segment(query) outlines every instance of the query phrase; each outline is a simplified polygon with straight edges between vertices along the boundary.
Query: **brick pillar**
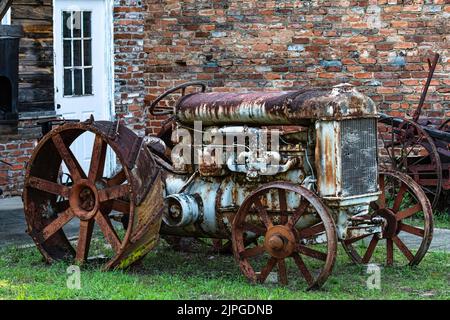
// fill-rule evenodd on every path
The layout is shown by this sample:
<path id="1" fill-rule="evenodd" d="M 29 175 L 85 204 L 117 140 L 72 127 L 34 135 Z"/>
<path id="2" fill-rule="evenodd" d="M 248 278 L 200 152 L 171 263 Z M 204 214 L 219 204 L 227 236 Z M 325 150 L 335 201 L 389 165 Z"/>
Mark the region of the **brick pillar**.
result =
<path id="1" fill-rule="evenodd" d="M 115 99 L 116 113 L 123 118 L 130 128 L 138 131 L 144 129 L 141 121 L 144 98 L 144 62 L 145 54 L 143 49 L 144 45 L 144 6 L 142 1 L 130 0 L 114 0 L 114 36 L 115 80 Z"/>

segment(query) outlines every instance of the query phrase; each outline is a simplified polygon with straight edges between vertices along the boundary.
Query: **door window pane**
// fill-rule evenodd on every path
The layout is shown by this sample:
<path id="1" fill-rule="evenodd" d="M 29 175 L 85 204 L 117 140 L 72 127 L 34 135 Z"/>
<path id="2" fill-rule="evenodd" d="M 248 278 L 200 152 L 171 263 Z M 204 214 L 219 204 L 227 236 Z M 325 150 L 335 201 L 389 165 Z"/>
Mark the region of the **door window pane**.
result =
<path id="1" fill-rule="evenodd" d="M 93 93 L 92 86 L 93 69 L 92 62 L 92 39 L 91 20 L 92 14 L 88 11 L 65 11 L 62 13 L 63 23 L 63 49 L 64 85 L 64 96 L 76 96 L 89 95 Z"/>
<path id="2" fill-rule="evenodd" d="M 69 12 L 63 12 L 63 37 L 66 38 L 70 38 L 71 36 L 71 24 L 72 26 L 71 13 Z"/>
<path id="3" fill-rule="evenodd" d="M 85 66 L 89 66 L 92 64 L 91 57 L 92 59 L 91 41 L 92 40 L 84 40 L 84 64 Z"/>
<path id="4" fill-rule="evenodd" d="M 81 47 L 81 40 L 73 40 L 73 46 L 74 66 L 82 66 Z"/>
<path id="5" fill-rule="evenodd" d="M 64 50 L 63 48 L 64 53 L 63 58 L 64 63 L 64 67 L 70 67 L 72 64 L 72 58 L 71 41 L 69 40 L 63 40 Z"/>
<path id="6" fill-rule="evenodd" d="M 81 18 L 81 13 L 80 11 L 78 11 L 73 12 L 73 37 L 77 38 L 81 37 L 81 25 L 82 27 Z"/>
<path id="7" fill-rule="evenodd" d="M 85 94 L 92 94 L 92 69 L 84 69 L 85 75 Z"/>
<path id="8" fill-rule="evenodd" d="M 82 74 L 83 70 L 81 69 L 75 69 L 74 72 L 74 94 L 77 95 L 82 95 Z"/>
<path id="9" fill-rule="evenodd" d="M 84 36 L 85 38 L 90 37 L 91 37 L 91 12 L 84 12 L 83 15 L 83 30 Z"/>
<path id="10" fill-rule="evenodd" d="M 72 95 L 72 70 L 68 69 L 65 69 L 64 72 L 64 94 L 65 96 Z"/>

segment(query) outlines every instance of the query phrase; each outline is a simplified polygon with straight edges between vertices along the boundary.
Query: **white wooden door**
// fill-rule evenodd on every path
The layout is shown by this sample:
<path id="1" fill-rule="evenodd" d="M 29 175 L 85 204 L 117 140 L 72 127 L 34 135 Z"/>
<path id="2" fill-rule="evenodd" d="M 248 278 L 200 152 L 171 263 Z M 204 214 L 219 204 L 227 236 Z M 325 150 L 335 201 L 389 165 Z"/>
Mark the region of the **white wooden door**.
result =
<path id="1" fill-rule="evenodd" d="M 54 53 L 55 105 L 57 114 L 66 119 L 77 119 L 84 121 L 93 115 L 96 120 L 111 120 L 110 87 L 108 81 L 112 81 L 110 73 L 111 61 L 108 56 L 111 46 L 111 33 L 107 32 L 109 25 L 106 0 L 54 0 Z M 94 137 L 88 133 L 78 138 L 71 148 L 84 170 L 88 172 Z M 110 161 L 106 165 L 106 170 L 110 170 Z M 109 156 L 106 160 L 111 160 Z"/>

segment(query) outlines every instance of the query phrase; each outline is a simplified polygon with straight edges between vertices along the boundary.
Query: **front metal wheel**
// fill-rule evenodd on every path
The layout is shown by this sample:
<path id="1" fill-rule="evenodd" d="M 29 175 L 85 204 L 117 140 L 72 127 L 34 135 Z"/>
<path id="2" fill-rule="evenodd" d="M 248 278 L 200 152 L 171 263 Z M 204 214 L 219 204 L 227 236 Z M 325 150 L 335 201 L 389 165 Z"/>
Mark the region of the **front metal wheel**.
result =
<path id="1" fill-rule="evenodd" d="M 233 252 L 243 274 L 252 282 L 264 283 L 269 277 L 272 270 L 277 266 L 278 276 L 278 282 L 284 285 L 288 284 L 288 270 L 294 270 L 306 280 L 308 289 L 316 289 L 322 286 L 331 273 L 336 258 L 337 248 L 337 237 L 334 222 L 327 208 L 316 195 L 307 189 L 291 183 L 281 182 L 274 182 L 263 185 L 245 199 L 236 215 L 232 225 Z M 246 240 L 250 238 L 257 239 L 250 245 Z"/>
<path id="2" fill-rule="evenodd" d="M 392 266 L 395 260 L 398 264 L 407 264 L 411 266 L 419 264 L 425 255 L 432 241 L 433 229 L 433 220 L 431 204 L 425 194 L 417 183 L 408 176 L 400 172 L 385 170 L 381 170 L 379 176 L 379 182 L 381 194 L 378 200 L 371 203 L 367 219 L 372 219 L 376 218 L 384 220 L 383 234 L 366 235 L 345 240 L 342 243 L 345 250 L 354 263 L 385 262 L 387 266 Z M 374 253 L 376 249 L 380 250 L 382 246 L 386 247 L 377 257 Z M 398 256 L 394 254 L 394 246 L 401 252 Z"/>

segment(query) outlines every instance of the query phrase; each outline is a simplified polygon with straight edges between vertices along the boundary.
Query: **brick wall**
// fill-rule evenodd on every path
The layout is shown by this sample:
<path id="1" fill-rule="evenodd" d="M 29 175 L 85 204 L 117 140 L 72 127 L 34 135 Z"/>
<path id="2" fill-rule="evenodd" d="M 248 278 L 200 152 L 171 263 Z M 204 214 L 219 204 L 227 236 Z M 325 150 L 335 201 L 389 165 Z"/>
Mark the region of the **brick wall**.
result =
<path id="1" fill-rule="evenodd" d="M 115 0 L 114 17 L 114 37 L 115 71 L 115 100 L 116 112 L 118 116 L 125 118 L 127 123 L 135 130 L 142 130 L 144 128 L 140 122 L 143 105 L 145 88 L 144 75 L 144 65 L 146 56 L 144 52 L 144 38 L 145 16 L 143 1 L 129 0 Z"/>
<path id="2" fill-rule="evenodd" d="M 141 121 L 144 104 L 166 89 L 182 82 L 200 80 L 207 82 L 212 91 L 274 90 L 293 89 L 308 86 L 327 86 L 349 81 L 374 99 L 382 110 L 398 115 L 403 115 L 416 106 L 426 75 L 425 56 L 429 49 L 439 52 L 442 58 L 431 86 L 424 114 L 439 120 L 450 115 L 449 42 L 450 0 L 411 1 L 407 0 L 326 1 L 258 0 L 235 1 L 227 0 L 141 0 L 114 0 L 115 101 L 117 114 L 125 119 L 127 124 L 137 131 L 143 131 L 146 125 L 158 130 L 161 119 L 147 118 L 145 124 Z M 12 169 L 0 164 L 0 188 L 4 189 L 7 195 L 20 194 L 23 184 L 23 164 L 31 153 L 33 143 L 38 135 L 34 119 L 20 121 L 18 135 L 0 138 L 0 157 L 15 164 Z"/>
<path id="3" fill-rule="evenodd" d="M 147 0 L 145 10 L 145 80 L 146 100 L 151 100 L 164 90 L 181 82 L 192 80 L 203 80 L 214 91 L 261 90 L 281 90 L 312 86 L 328 86 L 343 82 L 350 82 L 376 101 L 382 110 L 395 115 L 405 115 L 416 107 L 427 72 L 425 56 L 429 50 L 438 51 L 442 56 L 430 89 L 424 115 L 440 120 L 445 116 L 450 118 L 450 81 L 449 77 L 450 65 L 449 55 L 450 39 L 450 0 L 411 1 L 407 0 L 323 1 L 319 0 L 307 1 L 277 0 L 273 1 L 249 0 L 244 1 L 170 0 Z M 157 130 L 159 123 L 152 120 L 151 125 Z"/>
<path id="4" fill-rule="evenodd" d="M 4 193 L 4 196 L 14 196 L 21 195 L 23 187 L 26 162 L 28 161 L 37 142 L 37 138 L 40 136 L 41 130 L 36 124 L 36 120 L 31 118 L 32 119 L 22 119 L 18 124 L 17 133 L 9 135 L 0 135 L 0 159 L 1 159 L 11 164 L 13 166 L 8 166 L 0 162 L 0 187 Z"/>

